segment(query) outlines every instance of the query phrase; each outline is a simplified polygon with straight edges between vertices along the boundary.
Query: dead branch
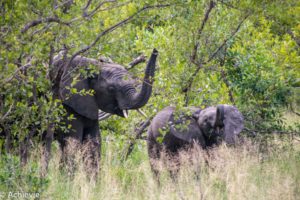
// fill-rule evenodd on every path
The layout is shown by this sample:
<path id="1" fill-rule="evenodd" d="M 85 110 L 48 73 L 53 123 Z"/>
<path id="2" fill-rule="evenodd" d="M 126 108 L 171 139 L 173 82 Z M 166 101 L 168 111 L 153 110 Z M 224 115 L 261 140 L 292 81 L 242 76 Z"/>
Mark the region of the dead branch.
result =
<path id="1" fill-rule="evenodd" d="M 127 160 L 127 159 L 132 152 L 137 139 L 139 139 L 143 133 L 144 133 L 146 128 L 149 126 L 151 121 L 153 117 L 150 117 L 150 118 L 140 124 L 139 128 L 135 130 L 135 134 L 133 139 L 130 142 L 127 149 L 124 157 L 123 160 Z"/>
<path id="2" fill-rule="evenodd" d="M 132 69 L 132 68 L 140 63 L 147 61 L 146 60 L 146 56 L 143 54 L 142 54 L 136 58 L 128 64 L 129 68 L 128 66 L 127 70 Z"/>

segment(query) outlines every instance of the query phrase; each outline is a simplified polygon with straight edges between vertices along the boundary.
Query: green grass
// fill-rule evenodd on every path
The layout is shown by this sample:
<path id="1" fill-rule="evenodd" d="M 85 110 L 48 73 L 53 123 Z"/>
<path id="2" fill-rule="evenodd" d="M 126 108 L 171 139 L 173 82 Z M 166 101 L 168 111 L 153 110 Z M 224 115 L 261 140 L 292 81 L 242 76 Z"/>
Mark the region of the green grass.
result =
<path id="1" fill-rule="evenodd" d="M 126 162 L 120 162 L 120 152 L 112 142 L 106 144 L 102 152 L 101 169 L 97 182 L 88 180 L 81 159 L 77 160 L 79 166 L 72 179 L 59 168 L 60 155 L 58 151 L 54 151 L 49 168 L 49 174 L 45 180 L 39 179 L 39 150 L 34 153 L 30 162 L 25 168 L 20 169 L 16 158 L 1 157 L 0 164 L 0 191 L 6 194 L 11 191 L 40 192 L 41 199 L 85 199 L 152 199 L 234 199 L 238 200 L 243 199 L 297 199 L 300 195 L 300 144 L 296 141 L 281 139 L 280 145 L 275 139 L 269 142 L 270 146 L 261 151 L 260 145 L 249 142 L 237 148 L 229 148 L 225 146 L 221 146 L 210 151 L 208 161 L 209 165 L 205 164 L 203 152 L 197 150 L 192 159 L 185 154 L 181 154 L 182 167 L 179 173 L 177 182 L 172 181 L 166 169 L 162 167 L 161 182 L 159 187 L 151 172 L 147 155 L 144 145 L 133 153 Z"/>

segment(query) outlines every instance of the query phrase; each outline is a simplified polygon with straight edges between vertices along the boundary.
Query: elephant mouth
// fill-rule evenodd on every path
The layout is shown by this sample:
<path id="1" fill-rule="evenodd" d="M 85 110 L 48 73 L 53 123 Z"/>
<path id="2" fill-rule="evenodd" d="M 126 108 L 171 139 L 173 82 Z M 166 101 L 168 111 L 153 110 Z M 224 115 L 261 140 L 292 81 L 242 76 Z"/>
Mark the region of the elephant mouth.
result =
<path id="1" fill-rule="evenodd" d="M 119 108 L 120 107 L 115 107 L 114 111 L 114 115 L 115 114 L 121 117 L 127 118 L 128 115 L 126 116 L 125 112 L 123 112 L 125 111 Z"/>
<path id="2" fill-rule="evenodd" d="M 224 133 L 224 126 L 218 126 L 215 128 L 214 135 L 221 137 Z"/>
<path id="3" fill-rule="evenodd" d="M 129 114 L 129 109 L 123 109 L 123 110 L 118 107 L 115 108 L 115 113 L 119 116 L 124 118 L 128 118 Z M 147 118 L 147 116 L 141 109 L 137 109 L 135 110 L 139 112 L 138 113 L 142 115 Z"/>

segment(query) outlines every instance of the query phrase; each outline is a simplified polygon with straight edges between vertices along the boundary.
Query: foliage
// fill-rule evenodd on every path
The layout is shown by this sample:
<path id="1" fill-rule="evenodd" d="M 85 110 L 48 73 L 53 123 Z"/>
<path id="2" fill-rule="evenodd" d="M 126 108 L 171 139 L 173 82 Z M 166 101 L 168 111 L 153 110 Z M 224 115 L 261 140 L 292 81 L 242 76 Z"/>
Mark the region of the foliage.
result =
<path id="1" fill-rule="evenodd" d="M 255 125 L 275 126 L 272 121 L 282 123 L 282 116 L 280 110 L 284 105 L 288 105 L 292 91 L 291 87 L 296 78 L 297 64 L 299 61 L 299 57 L 296 44 L 289 35 L 286 35 L 283 41 L 272 34 L 270 29 L 271 25 L 265 19 L 261 19 L 260 23 L 260 27 L 256 28 L 252 26 L 249 26 L 244 38 L 249 38 L 246 40 L 238 39 L 230 48 L 227 53 L 228 58 L 225 66 L 227 69 L 228 78 L 231 82 L 231 87 L 237 93 L 238 103 L 245 111 L 246 116 L 253 119 L 258 122 L 260 121 L 264 122 Z"/>
<path id="2" fill-rule="evenodd" d="M 223 103 L 234 104 L 241 110 L 245 117 L 247 129 L 261 134 L 276 131 L 283 131 L 299 132 L 299 126 L 293 124 L 290 128 L 285 127 L 283 113 L 295 102 L 299 102 L 295 87 L 300 76 L 300 31 L 299 18 L 300 2 L 296 0 L 257 1 L 253 0 L 168 0 L 164 1 L 152 0 L 89 1 L 85 0 L 67 1 L 63 0 L 51 1 L 41 1 L 5 0 L 0 3 L 0 127 L 1 169 L 8 169 L 12 162 L 16 165 L 20 164 L 13 155 L 19 155 L 24 140 L 26 145 L 36 148 L 41 143 L 41 139 L 51 125 L 67 129 L 61 121 L 64 109 L 54 89 L 52 57 L 64 49 L 69 57 L 78 54 L 97 59 L 101 56 L 109 57 L 115 62 L 125 65 L 142 53 L 149 55 L 154 46 L 160 52 L 152 97 L 143 110 L 151 117 L 165 106 L 172 105 L 180 108 L 187 105 L 203 107 Z M 121 119 L 115 115 L 100 123 L 103 143 L 114 141 L 117 151 L 122 151 L 127 147 L 128 141 L 133 139 L 136 128 L 144 119 L 133 111 L 128 119 Z M 144 67 L 139 65 L 129 70 L 140 81 L 144 71 Z M 215 180 L 214 188 L 218 191 L 226 190 L 225 180 Z M 71 92 L 89 96 L 92 91 L 77 91 L 71 88 Z M 138 143 L 136 154 L 144 150 L 144 143 Z M 1 172 L 1 177 L 8 180 L 13 174 Z M 87 71 L 79 70 L 80 76 L 88 75 Z M 37 178 L 35 173 L 29 173 L 28 177 Z M 6 156 L 13 156 L 13 161 L 8 161 Z M 136 160 L 127 162 L 135 162 L 143 156 L 137 156 Z M 40 180 L 35 180 L 33 185 L 38 185 Z M 17 169 L 15 178 L 21 174 Z M 119 177 L 127 173 L 123 171 Z M 124 23 L 117 24 L 127 19 Z"/>

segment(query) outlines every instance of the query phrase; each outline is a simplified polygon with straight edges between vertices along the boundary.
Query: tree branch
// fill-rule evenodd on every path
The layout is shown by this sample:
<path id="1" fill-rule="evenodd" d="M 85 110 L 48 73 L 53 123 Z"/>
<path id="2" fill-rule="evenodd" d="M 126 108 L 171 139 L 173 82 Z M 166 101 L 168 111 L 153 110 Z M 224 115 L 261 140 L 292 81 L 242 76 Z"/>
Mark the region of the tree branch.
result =
<path id="1" fill-rule="evenodd" d="M 215 57 L 219 52 L 227 43 L 227 42 L 235 36 L 240 29 L 242 25 L 245 21 L 250 15 L 251 14 L 249 14 L 245 16 L 238 25 L 234 31 L 229 37 L 225 39 L 221 45 L 210 55 L 208 60 L 205 62 L 208 63 L 213 59 L 215 58 Z"/>
<path id="2" fill-rule="evenodd" d="M 144 134 L 145 129 L 149 126 L 151 121 L 153 117 L 150 117 L 150 118 L 140 124 L 139 128 L 135 130 L 135 135 L 134 137 L 130 142 L 127 149 L 124 158 L 123 156 L 123 160 L 127 160 L 127 159 L 132 152 L 137 139 L 139 139 L 141 136 L 143 132 Z"/>
<path id="3" fill-rule="evenodd" d="M 143 54 L 142 54 L 136 58 L 128 64 L 129 67 L 125 69 L 129 70 L 132 69 L 132 68 L 140 63 L 147 61 L 146 60 L 146 56 Z"/>
<path id="4" fill-rule="evenodd" d="M 97 44 L 97 43 L 100 39 L 100 38 L 109 33 L 122 26 L 126 24 L 136 16 L 142 12 L 150 9 L 157 8 L 162 8 L 167 7 L 172 5 L 170 4 L 160 4 L 158 5 L 146 6 L 142 8 L 132 15 L 125 19 L 108 28 L 102 32 L 98 34 L 95 40 L 89 45 L 81 49 L 74 53 L 67 63 L 67 67 L 65 68 L 69 68 L 70 64 L 76 56 L 80 55 L 80 54 L 84 53 Z"/>
<path id="5" fill-rule="evenodd" d="M 191 57 L 191 62 L 197 65 L 196 63 L 197 53 L 199 47 L 199 43 L 198 39 L 199 40 L 201 36 L 206 23 L 207 23 L 207 22 L 209 18 L 209 16 L 212 10 L 215 6 L 215 5 L 214 1 L 210 1 L 210 3 L 208 9 L 207 9 L 203 20 L 200 27 L 197 32 L 196 44 L 194 46 L 193 51 Z"/>
<path id="6" fill-rule="evenodd" d="M 64 22 L 62 21 L 57 17 L 46 17 L 48 18 L 34 20 L 28 23 L 22 28 L 21 32 L 22 34 L 26 32 L 31 28 L 43 23 L 51 23 L 56 22 L 54 23 L 62 24 L 68 26 L 69 26 L 69 23 L 68 22 Z"/>
<path id="7" fill-rule="evenodd" d="M 183 94 L 184 92 L 185 100 L 185 106 L 189 105 L 188 104 L 189 99 L 188 98 L 188 93 L 190 90 L 192 86 L 193 81 L 195 77 L 203 66 L 202 61 L 197 61 L 197 53 L 199 46 L 200 45 L 199 40 L 202 34 L 204 28 L 209 18 L 209 16 L 212 10 L 215 6 L 215 5 L 214 1 L 211 0 L 208 7 L 206 11 L 200 27 L 199 28 L 197 32 L 196 42 L 193 48 L 193 50 L 192 54 L 190 58 L 190 61 L 197 66 L 196 70 L 195 71 L 191 77 L 187 82 L 186 86 L 183 88 L 182 89 Z"/>
<path id="8" fill-rule="evenodd" d="M 245 16 L 238 25 L 237 27 L 228 38 L 226 38 L 223 42 L 209 57 L 207 61 L 202 61 L 197 62 L 196 59 L 196 55 L 194 57 L 195 60 L 191 59 L 192 63 L 193 63 L 198 66 L 197 67 L 195 71 L 187 82 L 187 85 L 182 90 L 185 94 L 185 106 L 189 105 L 188 104 L 189 99 L 188 98 L 188 90 L 189 92 L 191 88 L 194 80 L 196 76 L 199 72 L 200 70 L 203 66 L 204 65 L 208 63 L 213 59 L 214 59 L 221 49 L 226 45 L 228 41 L 234 37 L 240 29 L 245 20 L 251 15 L 249 14 Z M 197 46 L 196 51 L 193 52 L 196 54 L 198 53 L 196 52 L 198 47 Z M 199 33 L 201 33 L 203 29 L 200 28 L 201 32 Z M 195 45 L 194 50 L 195 50 L 195 46 L 196 47 Z"/>
<path id="9" fill-rule="evenodd" d="M 225 70 L 224 69 L 225 62 L 226 60 L 227 48 L 225 48 L 225 51 L 224 56 L 221 60 L 220 62 L 221 72 L 221 77 L 223 81 L 228 89 L 228 92 L 229 98 L 232 104 L 235 105 L 235 101 L 233 96 L 233 92 L 231 88 L 231 85 L 227 77 L 227 74 Z"/>
<path id="10" fill-rule="evenodd" d="M 83 9 L 85 12 L 87 10 L 90 5 L 92 1 L 93 0 L 88 0 L 87 4 L 86 5 Z"/>

